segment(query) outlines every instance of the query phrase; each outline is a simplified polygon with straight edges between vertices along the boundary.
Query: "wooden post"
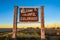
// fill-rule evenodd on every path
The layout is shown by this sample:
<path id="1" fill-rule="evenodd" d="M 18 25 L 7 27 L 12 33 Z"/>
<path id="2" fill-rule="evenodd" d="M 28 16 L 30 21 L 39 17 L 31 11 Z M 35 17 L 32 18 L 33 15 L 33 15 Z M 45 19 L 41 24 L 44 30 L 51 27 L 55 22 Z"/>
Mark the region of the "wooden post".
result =
<path id="1" fill-rule="evenodd" d="M 42 6 L 40 7 L 41 11 L 40 10 L 41 14 L 41 40 L 45 40 L 45 33 L 44 22 L 44 6 Z"/>
<path id="2" fill-rule="evenodd" d="M 16 35 L 17 29 L 17 18 L 18 10 L 18 6 L 14 6 L 14 18 L 13 25 L 13 29 L 12 36 L 13 40 L 16 40 L 16 37 L 17 33 Z"/>

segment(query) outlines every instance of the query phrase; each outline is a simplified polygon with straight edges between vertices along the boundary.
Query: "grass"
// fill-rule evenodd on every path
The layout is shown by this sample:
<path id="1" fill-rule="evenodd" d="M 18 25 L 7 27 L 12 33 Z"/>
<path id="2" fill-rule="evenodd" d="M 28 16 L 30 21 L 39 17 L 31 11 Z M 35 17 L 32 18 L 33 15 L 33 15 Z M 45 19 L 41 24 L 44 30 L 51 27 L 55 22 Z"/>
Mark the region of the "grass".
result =
<path id="1" fill-rule="evenodd" d="M 20 32 L 22 33 L 18 32 L 17 35 L 17 37 L 21 37 L 28 38 L 34 37 L 35 38 L 39 38 L 41 36 L 36 33 L 28 34 L 30 33 L 26 33 Z"/>
<path id="2" fill-rule="evenodd" d="M 38 30 L 34 32 L 35 31 L 30 31 L 22 30 L 24 31 L 17 32 L 17 37 L 19 40 L 22 39 L 23 40 L 24 39 L 28 39 L 32 40 L 32 38 L 38 40 L 36 39 L 40 40 L 41 38 L 39 33 L 41 32 L 37 33 Z M 56 31 L 57 32 L 59 31 L 52 29 L 54 30 L 49 29 L 47 30 L 46 31 L 46 39 L 49 40 L 60 40 L 60 35 L 56 35 Z M 11 32 L 4 32 L 0 33 L 0 40 L 9 40 L 10 39 L 12 35 L 11 36 Z"/>

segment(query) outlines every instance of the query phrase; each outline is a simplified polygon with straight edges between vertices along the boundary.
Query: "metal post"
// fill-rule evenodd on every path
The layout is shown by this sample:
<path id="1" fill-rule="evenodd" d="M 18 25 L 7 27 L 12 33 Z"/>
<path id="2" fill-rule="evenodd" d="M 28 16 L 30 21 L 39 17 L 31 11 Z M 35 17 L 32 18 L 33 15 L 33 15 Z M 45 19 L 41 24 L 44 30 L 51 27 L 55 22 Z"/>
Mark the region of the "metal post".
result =
<path id="1" fill-rule="evenodd" d="M 45 33 L 44 22 L 44 6 L 42 6 L 40 7 L 41 11 L 40 10 L 41 14 L 41 40 L 45 40 Z"/>
<path id="2" fill-rule="evenodd" d="M 16 35 L 17 29 L 17 18 L 18 10 L 18 6 L 14 6 L 14 16 L 13 27 L 12 38 L 14 40 L 16 40 L 16 37 L 17 33 Z"/>

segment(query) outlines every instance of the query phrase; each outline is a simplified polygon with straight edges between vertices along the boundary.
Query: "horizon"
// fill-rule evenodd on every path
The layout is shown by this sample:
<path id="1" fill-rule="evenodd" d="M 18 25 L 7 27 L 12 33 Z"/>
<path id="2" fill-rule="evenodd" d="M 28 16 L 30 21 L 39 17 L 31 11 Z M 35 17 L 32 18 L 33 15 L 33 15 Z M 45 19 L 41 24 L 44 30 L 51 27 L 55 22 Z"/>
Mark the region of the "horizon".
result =
<path id="1" fill-rule="evenodd" d="M 34 28 L 38 27 L 41 28 L 40 24 L 36 25 L 36 24 L 31 25 L 31 24 L 26 25 L 28 24 L 24 24 L 23 27 L 20 23 L 19 25 L 18 23 L 17 28 L 26 28 L 30 27 Z M 60 28 L 60 24 L 48 24 L 46 25 L 45 23 L 45 28 Z M 0 25 L 0 28 L 13 28 L 13 24 L 12 26 L 10 25 Z"/>

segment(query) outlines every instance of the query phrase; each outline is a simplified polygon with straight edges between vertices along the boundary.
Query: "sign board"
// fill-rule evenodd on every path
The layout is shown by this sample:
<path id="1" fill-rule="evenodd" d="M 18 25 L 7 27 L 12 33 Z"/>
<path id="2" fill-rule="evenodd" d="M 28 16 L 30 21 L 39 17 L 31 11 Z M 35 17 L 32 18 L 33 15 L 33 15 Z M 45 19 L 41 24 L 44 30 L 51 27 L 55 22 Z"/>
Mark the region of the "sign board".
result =
<path id="1" fill-rule="evenodd" d="M 19 18 L 20 22 L 37 22 L 38 20 L 38 8 L 20 8 L 20 20 Z"/>

